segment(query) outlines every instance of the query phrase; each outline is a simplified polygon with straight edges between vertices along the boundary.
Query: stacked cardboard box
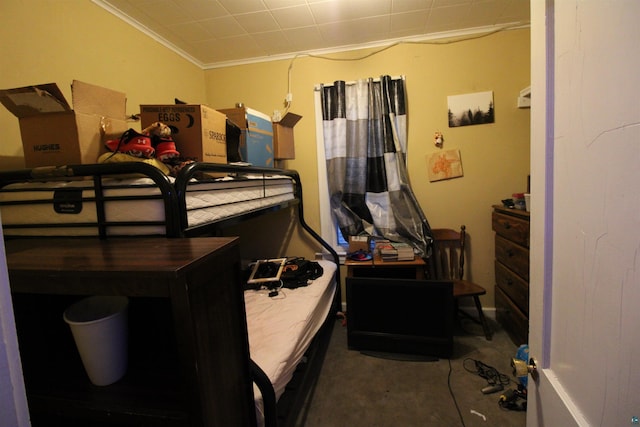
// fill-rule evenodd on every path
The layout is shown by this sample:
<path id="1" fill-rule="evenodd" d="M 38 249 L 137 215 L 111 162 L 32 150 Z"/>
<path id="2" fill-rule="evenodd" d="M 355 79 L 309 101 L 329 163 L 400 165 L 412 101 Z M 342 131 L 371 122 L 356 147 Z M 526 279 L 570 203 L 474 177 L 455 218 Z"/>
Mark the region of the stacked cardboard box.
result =
<path id="1" fill-rule="evenodd" d="M 252 109 L 244 107 L 238 107 L 227 109 L 218 109 L 219 112 L 225 114 L 227 118 L 233 122 L 241 131 L 239 147 L 240 155 L 243 161 L 249 163 L 253 166 L 266 167 L 274 167 L 273 130 L 271 119 L 268 115 Z"/>
<path id="2" fill-rule="evenodd" d="M 226 136 L 227 124 L 225 115 L 207 106 L 198 104 L 169 104 L 165 105 L 140 105 L 140 112 L 141 125 L 143 129 L 155 122 L 162 122 L 171 128 L 173 138 L 182 157 L 192 159 L 203 162 L 223 164 L 227 164 L 227 151 Z"/>
<path id="3" fill-rule="evenodd" d="M 349 236 L 349 253 L 354 253 L 359 251 L 366 252 L 370 252 L 370 236 Z"/>
<path id="4" fill-rule="evenodd" d="M 55 83 L 42 84 L 0 91 L 0 102 L 19 119 L 19 123 L 26 167 L 31 168 L 37 167 L 95 163 L 100 155 L 106 151 L 103 144 L 105 140 L 119 137 L 128 127 L 126 120 L 126 94 L 75 80 L 71 84 L 73 110 Z"/>
<path id="5" fill-rule="evenodd" d="M 259 111 L 243 106 L 238 106 L 234 108 L 218 109 L 230 120 L 242 130 L 239 144 L 241 160 L 254 166 L 265 167 L 274 167 L 274 161 L 284 159 L 295 159 L 295 153 L 293 128 L 302 117 L 292 113 L 288 113 L 277 122 L 273 122 L 269 116 Z"/>

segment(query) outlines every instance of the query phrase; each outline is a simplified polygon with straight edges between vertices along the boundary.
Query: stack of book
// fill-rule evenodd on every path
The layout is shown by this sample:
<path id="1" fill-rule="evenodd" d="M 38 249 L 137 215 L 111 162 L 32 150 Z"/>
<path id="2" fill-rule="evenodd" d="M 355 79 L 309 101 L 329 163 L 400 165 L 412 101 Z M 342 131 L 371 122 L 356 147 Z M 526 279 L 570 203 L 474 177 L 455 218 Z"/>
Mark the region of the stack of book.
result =
<path id="1" fill-rule="evenodd" d="M 414 252 L 412 247 L 408 244 L 404 243 L 392 242 L 388 240 L 378 240 L 375 245 L 375 249 L 379 254 L 382 261 L 410 261 L 414 260 Z"/>

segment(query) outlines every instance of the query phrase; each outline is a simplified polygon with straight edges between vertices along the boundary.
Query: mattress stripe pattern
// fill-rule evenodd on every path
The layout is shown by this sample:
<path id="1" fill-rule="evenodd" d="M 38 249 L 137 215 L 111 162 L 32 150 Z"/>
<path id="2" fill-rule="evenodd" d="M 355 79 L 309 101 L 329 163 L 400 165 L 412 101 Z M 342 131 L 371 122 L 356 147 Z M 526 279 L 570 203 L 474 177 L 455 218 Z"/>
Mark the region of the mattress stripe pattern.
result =
<path id="1" fill-rule="evenodd" d="M 60 181 L 11 184 L 0 190 L 0 209 L 5 236 L 97 236 L 99 212 L 96 201 L 96 192 L 91 181 Z M 292 179 L 281 176 L 268 177 L 260 175 L 238 179 L 227 178 L 211 182 L 191 181 L 185 194 L 185 202 L 188 227 L 206 224 L 258 209 L 277 205 L 295 198 Z M 160 191 L 150 178 L 109 179 L 103 179 L 104 209 L 104 220 L 107 226 L 107 236 L 140 235 L 166 235 L 164 202 Z M 56 195 L 74 193 L 75 202 L 79 207 L 72 213 L 56 211 L 55 201 Z"/>

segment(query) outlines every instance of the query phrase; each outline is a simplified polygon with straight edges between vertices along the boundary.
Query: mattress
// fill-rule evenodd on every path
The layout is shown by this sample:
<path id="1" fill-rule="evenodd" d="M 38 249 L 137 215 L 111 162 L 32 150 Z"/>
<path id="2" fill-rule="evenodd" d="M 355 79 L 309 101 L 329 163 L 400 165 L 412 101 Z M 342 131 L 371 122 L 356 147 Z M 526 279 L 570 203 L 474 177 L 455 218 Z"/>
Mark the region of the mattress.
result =
<path id="1" fill-rule="evenodd" d="M 319 262 L 323 268 L 323 275 L 307 286 L 294 289 L 281 289 L 277 297 L 268 297 L 268 291 L 245 290 L 245 302 L 251 359 L 268 375 L 274 388 L 276 399 L 279 399 L 292 377 L 296 367 L 302 359 L 313 338 L 327 317 L 332 304 L 336 287 L 334 277 L 336 266 L 333 262 L 321 260 Z M 263 418 L 263 408 L 261 395 L 259 389 L 254 385 L 259 424 Z"/>
<path id="2" fill-rule="evenodd" d="M 229 177 L 217 182 L 193 184 L 187 187 L 186 195 L 187 227 L 193 227 L 281 203 L 294 198 L 292 181 L 289 177 L 279 176 L 245 175 L 239 179 Z"/>
<path id="3" fill-rule="evenodd" d="M 99 236 L 98 222 L 102 215 L 101 204 L 95 200 L 98 193 L 91 180 L 75 181 L 29 182 L 8 185 L 0 190 L 0 209 L 5 236 Z M 285 202 L 294 198 L 293 181 L 285 176 L 244 175 L 240 178 L 227 177 L 212 181 L 190 181 L 183 196 L 186 213 L 187 227 L 194 227 Z M 104 221 L 107 236 L 148 235 L 167 235 L 164 195 L 150 178 L 132 178 L 124 179 L 106 178 L 102 181 L 104 205 Z"/>

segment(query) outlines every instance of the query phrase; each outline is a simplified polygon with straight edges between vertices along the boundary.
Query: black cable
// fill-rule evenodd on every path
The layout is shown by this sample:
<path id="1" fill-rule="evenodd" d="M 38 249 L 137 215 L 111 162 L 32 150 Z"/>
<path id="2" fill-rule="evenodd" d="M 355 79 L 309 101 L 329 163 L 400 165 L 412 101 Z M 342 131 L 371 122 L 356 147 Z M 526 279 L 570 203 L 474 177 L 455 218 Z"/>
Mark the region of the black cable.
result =
<path id="1" fill-rule="evenodd" d="M 455 396 L 452 389 L 451 384 L 452 367 L 450 358 L 449 360 L 448 358 L 449 367 L 448 378 L 447 383 L 449 391 L 454 403 L 461 422 L 462 427 L 466 427 L 463 417 L 458 404 Z"/>
<path id="2" fill-rule="evenodd" d="M 481 361 L 469 358 L 468 358 L 463 361 L 463 366 L 467 371 L 478 375 L 483 378 L 487 381 L 489 385 L 495 385 L 499 384 L 504 386 L 509 384 L 510 380 L 509 376 L 501 373 L 495 368 L 485 364 Z M 474 363 L 474 368 L 473 370 L 467 367 L 469 361 Z"/>
<path id="3" fill-rule="evenodd" d="M 508 390 L 501 395 L 498 401 L 499 407 L 504 410 L 517 411 L 526 411 L 527 407 L 527 391 L 525 387 L 519 384 L 517 389 Z"/>

